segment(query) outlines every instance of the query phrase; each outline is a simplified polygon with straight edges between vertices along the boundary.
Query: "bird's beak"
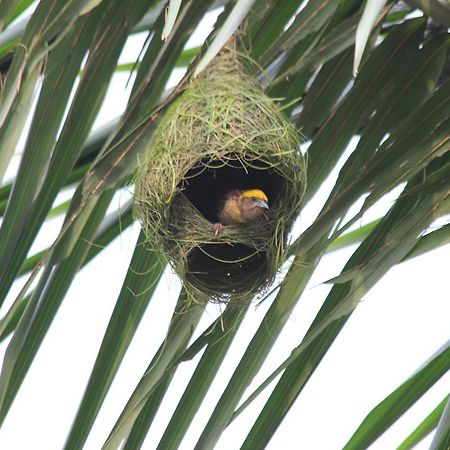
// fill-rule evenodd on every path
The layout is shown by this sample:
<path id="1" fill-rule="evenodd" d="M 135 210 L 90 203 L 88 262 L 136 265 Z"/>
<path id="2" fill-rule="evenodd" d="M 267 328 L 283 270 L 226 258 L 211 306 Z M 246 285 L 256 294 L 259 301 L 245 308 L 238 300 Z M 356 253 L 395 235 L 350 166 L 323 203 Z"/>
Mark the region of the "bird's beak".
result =
<path id="1" fill-rule="evenodd" d="M 258 200 L 257 205 L 262 208 L 265 209 L 269 210 L 269 208 L 268 203 L 264 200 Z"/>

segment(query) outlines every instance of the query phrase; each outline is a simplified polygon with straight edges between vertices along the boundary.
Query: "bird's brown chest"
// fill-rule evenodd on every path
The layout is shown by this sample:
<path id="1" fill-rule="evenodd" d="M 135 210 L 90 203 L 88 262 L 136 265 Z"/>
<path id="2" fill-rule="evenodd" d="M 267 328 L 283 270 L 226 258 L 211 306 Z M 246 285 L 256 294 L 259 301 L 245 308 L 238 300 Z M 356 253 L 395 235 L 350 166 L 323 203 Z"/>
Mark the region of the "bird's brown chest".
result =
<path id="1" fill-rule="evenodd" d="M 225 200 L 218 212 L 218 217 L 220 221 L 224 225 L 237 224 L 246 222 L 242 216 L 240 198 L 233 196 Z"/>

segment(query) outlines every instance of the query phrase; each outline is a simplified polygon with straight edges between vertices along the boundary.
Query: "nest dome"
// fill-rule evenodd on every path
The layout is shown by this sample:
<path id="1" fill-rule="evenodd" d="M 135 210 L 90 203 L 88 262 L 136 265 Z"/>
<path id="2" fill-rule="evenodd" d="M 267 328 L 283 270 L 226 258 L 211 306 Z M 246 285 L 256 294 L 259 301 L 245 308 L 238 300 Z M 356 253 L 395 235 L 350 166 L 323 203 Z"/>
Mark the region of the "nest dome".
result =
<path id="1" fill-rule="evenodd" d="M 135 190 L 135 209 L 151 246 L 163 252 L 195 301 L 247 301 L 265 289 L 273 280 L 283 260 L 287 237 L 294 220 L 298 215 L 305 186 L 305 162 L 299 151 L 299 134 L 271 99 L 267 97 L 257 82 L 245 70 L 234 49 L 228 47 L 221 52 L 199 78 L 191 80 L 184 92 L 168 109 L 159 124 L 139 165 Z M 263 223 L 225 226 L 219 235 L 215 236 L 214 223 L 218 221 L 217 206 L 227 192 L 235 189 L 261 189 L 269 199 L 270 219 Z"/>

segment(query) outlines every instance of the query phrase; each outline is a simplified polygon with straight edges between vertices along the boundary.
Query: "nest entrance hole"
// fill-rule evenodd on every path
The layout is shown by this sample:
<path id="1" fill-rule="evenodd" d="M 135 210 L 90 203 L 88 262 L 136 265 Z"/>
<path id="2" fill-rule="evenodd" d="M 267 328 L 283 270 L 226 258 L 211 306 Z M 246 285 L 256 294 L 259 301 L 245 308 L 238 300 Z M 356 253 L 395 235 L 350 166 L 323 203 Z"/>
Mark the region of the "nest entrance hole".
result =
<path id="1" fill-rule="evenodd" d="M 245 245 L 241 244 L 236 244 L 232 245 L 228 244 L 206 244 L 193 250 L 188 258 L 186 279 L 195 285 L 214 285 L 215 289 L 218 293 L 232 294 L 235 289 L 243 290 L 251 290 L 251 286 L 258 286 L 266 282 L 267 274 L 267 260 L 265 252 L 257 252 Z"/>
<path id="2" fill-rule="evenodd" d="M 254 159 L 247 165 L 237 158 L 232 157 L 225 162 L 220 160 L 203 160 L 186 174 L 182 183 L 182 192 L 203 216 L 212 223 L 218 222 L 217 211 L 221 201 L 228 192 L 235 190 L 260 189 L 268 196 L 270 208 L 276 204 L 283 191 L 287 189 L 287 182 L 281 174 L 267 163 Z M 265 251 L 256 251 L 253 247 L 242 244 L 221 243 L 206 243 L 193 249 L 187 257 L 186 274 L 186 280 L 197 286 L 206 285 L 213 285 L 218 293 L 232 294 L 235 290 L 250 290 L 266 283 L 270 272 Z"/>
<path id="3" fill-rule="evenodd" d="M 260 189 L 268 196 L 270 208 L 275 203 L 285 185 L 285 180 L 278 171 L 260 160 L 253 160 L 246 166 L 238 159 L 230 158 L 227 162 L 216 160 L 203 160 L 195 167 L 188 171 L 182 183 L 182 192 L 206 219 L 213 223 L 217 222 L 217 212 L 220 202 L 229 191 L 236 190 Z"/>

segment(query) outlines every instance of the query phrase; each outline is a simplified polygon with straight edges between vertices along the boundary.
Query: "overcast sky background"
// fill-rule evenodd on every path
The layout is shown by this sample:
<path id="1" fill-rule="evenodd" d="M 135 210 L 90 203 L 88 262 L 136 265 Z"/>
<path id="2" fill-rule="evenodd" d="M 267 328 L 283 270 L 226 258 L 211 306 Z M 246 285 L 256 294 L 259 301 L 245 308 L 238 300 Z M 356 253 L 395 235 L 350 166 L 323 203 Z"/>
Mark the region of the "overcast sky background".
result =
<path id="1" fill-rule="evenodd" d="M 435 251 L 401 264 L 390 271 L 365 297 L 306 386 L 269 445 L 269 450 L 299 448 L 311 450 L 338 450 L 342 447 L 369 411 L 409 376 L 431 355 L 449 339 L 449 276 L 450 244 Z M 0 448 L 11 450 L 38 449 L 61 449 L 77 409 L 124 278 L 139 231 L 139 224 L 134 224 L 83 269 L 70 290 L 45 340 L 0 432 Z M 167 271 L 158 287 L 100 413 L 84 449 L 99 450 L 131 393 L 163 340 L 177 299 L 179 282 L 171 272 Z M 331 287 L 322 283 L 337 275 L 353 251 L 352 247 L 325 256 L 262 370 L 246 394 L 252 392 L 301 340 Z M 270 300 L 251 308 L 215 381 L 181 448 L 187 450 L 192 449 L 235 367 L 270 305 Z M 370 448 L 382 450 L 395 448 L 442 399 L 450 390 L 450 375 L 447 375 L 384 436 Z M 149 450 L 155 448 L 198 361 L 200 354 L 194 361 L 185 363 L 179 369 L 143 448 Z M 268 389 L 225 432 L 217 448 L 223 450 L 237 450 L 269 394 Z M 112 81 L 107 99 L 96 124 L 96 128 L 118 116 L 125 107 L 132 83 L 126 88 L 127 74 L 117 74 Z M 304 229 L 313 221 L 337 175 L 337 170 L 301 215 L 297 229 Z M 33 247 L 32 252 L 50 244 L 61 226 L 62 217 L 51 221 Z M 388 210 L 399 190 L 395 191 L 365 215 L 359 225 L 379 217 Z M 133 62 L 146 36 L 142 34 L 131 39 L 124 52 L 121 62 Z M 201 26 L 187 46 L 200 45 L 216 18 L 212 14 Z M 218 305 L 210 305 L 195 334 L 201 333 L 220 312 Z M 114 201 L 114 207 L 123 205 L 131 193 L 124 190 Z M 17 156 L 8 171 L 11 177 L 17 167 Z M 178 70 L 169 83 L 174 84 L 183 73 Z M 417 448 L 426 449 L 431 441 L 430 437 Z M 0 348 L 0 357 L 4 355 L 9 338 Z M 71 197 L 70 190 L 56 200 Z M 357 142 L 353 141 L 349 147 L 349 153 Z M 15 294 L 22 285 L 16 283 Z M 11 294 L 8 304 L 15 298 Z"/>

